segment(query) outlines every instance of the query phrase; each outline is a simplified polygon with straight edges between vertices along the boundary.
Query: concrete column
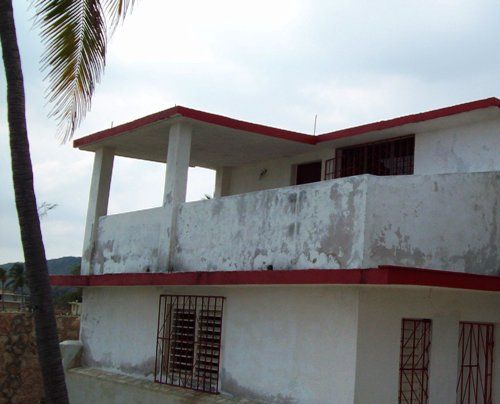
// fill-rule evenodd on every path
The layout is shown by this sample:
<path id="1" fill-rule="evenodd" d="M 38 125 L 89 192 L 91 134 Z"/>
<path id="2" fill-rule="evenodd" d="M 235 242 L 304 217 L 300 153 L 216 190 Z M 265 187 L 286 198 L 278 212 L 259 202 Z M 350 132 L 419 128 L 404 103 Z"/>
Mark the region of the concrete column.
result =
<path id="1" fill-rule="evenodd" d="M 91 262 L 96 240 L 98 223 L 99 217 L 106 215 L 108 207 L 110 187 L 112 175 L 114 156 L 113 150 L 106 148 L 102 148 L 95 152 L 93 169 L 87 213 L 84 241 L 81 266 L 81 274 L 86 275 L 92 274 Z"/>
<path id="2" fill-rule="evenodd" d="M 171 253 L 175 239 L 177 216 L 177 212 L 180 204 L 185 202 L 190 158 L 192 128 L 189 124 L 183 123 L 176 123 L 170 127 L 167 160 L 167 164 L 163 203 L 165 211 L 163 218 L 164 220 L 160 234 L 160 244 L 158 250 L 158 266 L 157 270 L 161 272 L 172 270 L 171 265 Z"/>
<path id="3" fill-rule="evenodd" d="M 231 167 L 221 167 L 216 169 L 216 176 L 215 185 L 214 198 L 218 198 L 220 197 L 229 195 L 230 187 L 231 171 Z"/>
<path id="4" fill-rule="evenodd" d="M 167 159 L 167 167 L 164 192 L 164 199 L 163 204 L 166 205 L 170 203 L 176 204 L 185 202 L 186 195 L 188 171 L 190 158 L 191 140 L 192 129 L 190 125 L 178 123 L 171 126 L 169 136 Z"/>

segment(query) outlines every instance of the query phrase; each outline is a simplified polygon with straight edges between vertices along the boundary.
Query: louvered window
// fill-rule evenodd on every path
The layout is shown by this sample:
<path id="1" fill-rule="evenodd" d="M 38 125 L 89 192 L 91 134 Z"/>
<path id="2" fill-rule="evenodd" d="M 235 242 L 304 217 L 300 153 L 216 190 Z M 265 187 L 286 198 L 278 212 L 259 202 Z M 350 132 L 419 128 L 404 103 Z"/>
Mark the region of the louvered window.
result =
<path id="1" fill-rule="evenodd" d="M 157 346 L 155 372 L 155 381 L 161 383 L 213 393 L 218 393 L 223 310 L 224 298 L 208 296 L 162 295 L 160 298 L 157 335 Z"/>

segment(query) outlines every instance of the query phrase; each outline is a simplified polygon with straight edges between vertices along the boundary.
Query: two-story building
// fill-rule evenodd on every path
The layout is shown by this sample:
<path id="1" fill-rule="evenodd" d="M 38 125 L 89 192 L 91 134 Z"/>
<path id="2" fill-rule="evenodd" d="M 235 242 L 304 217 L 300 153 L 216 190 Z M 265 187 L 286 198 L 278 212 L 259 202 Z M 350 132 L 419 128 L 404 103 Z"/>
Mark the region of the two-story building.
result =
<path id="1" fill-rule="evenodd" d="M 500 100 L 491 98 L 313 136 L 251 123 L 179 106 L 75 140 L 74 147 L 95 153 L 84 241 L 81 276 L 52 277 L 53 285 L 84 286 L 81 340 L 83 345 L 82 368 L 68 371 L 68 387 L 75 402 L 103 400 L 111 402 L 155 402 L 159 393 L 153 382 L 264 402 L 333 403 L 500 403 L 500 347 L 500 288 Z M 166 163 L 164 198 L 156 208 L 107 216 L 114 156 Z M 214 199 L 185 203 L 188 169 L 191 165 L 216 170 Z M 112 372 L 144 380 L 133 387 L 106 380 Z M 147 191 L 131 183 L 138 193 Z"/>

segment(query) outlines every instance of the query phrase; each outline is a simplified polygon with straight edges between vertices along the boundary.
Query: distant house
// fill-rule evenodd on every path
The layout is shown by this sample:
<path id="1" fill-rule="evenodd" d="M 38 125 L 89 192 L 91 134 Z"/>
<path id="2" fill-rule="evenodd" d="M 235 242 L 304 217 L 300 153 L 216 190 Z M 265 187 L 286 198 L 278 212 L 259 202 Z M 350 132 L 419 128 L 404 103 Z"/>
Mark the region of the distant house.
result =
<path id="1" fill-rule="evenodd" d="M 84 242 L 81 276 L 51 277 L 54 285 L 84 286 L 82 322 L 83 366 L 211 393 L 222 392 L 236 397 L 267 402 L 334 403 L 500 403 L 500 329 L 500 100 L 492 98 L 313 136 L 237 120 L 179 106 L 75 140 L 76 148 L 95 153 Z M 114 155 L 167 163 L 163 202 L 156 208 L 107 216 Z M 188 167 L 198 166 L 216 170 L 214 199 L 185 203 Z M 71 392 L 100 394 L 96 377 L 72 374 Z M 130 401 L 119 383 L 105 391 Z M 128 184 L 136 193 L 149 192 L 138 183 Z M 143 390 L 146 398 L 153 390 Z"/>
<path id="2" fill-rule="evenodd" d="M 0 310 L 11 311 L 18 311 L 26 309 L 27 296 L 5 290 L 0 292 Z"/>

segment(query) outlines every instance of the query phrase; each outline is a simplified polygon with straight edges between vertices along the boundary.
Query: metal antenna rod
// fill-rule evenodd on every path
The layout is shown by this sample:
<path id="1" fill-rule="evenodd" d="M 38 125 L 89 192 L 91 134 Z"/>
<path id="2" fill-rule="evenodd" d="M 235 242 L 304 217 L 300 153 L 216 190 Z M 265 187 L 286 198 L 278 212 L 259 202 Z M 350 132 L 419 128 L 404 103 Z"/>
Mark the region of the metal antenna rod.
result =
<path id="1" fill-rule="evenodd" d="M 317 117 L 317 114 L 315 115 L 314 124 L 313 134 L 315 137 L 316 133 Z"/>

